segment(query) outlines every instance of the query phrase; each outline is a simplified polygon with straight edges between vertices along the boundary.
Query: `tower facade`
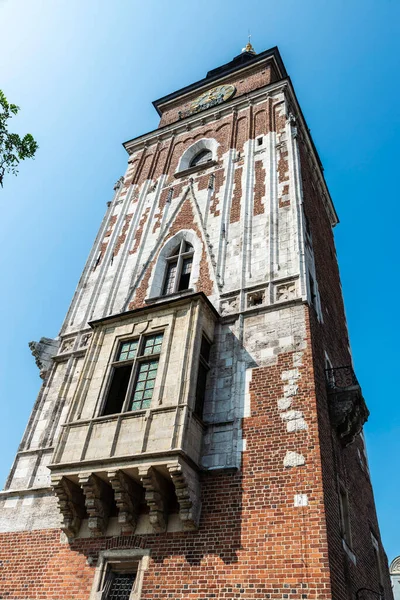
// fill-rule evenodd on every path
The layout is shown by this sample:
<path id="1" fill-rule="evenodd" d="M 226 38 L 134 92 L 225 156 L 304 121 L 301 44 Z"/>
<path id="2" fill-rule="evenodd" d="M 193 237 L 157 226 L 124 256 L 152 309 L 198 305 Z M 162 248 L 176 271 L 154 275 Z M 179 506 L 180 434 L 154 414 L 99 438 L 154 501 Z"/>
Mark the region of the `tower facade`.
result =
<path id="1" fill-rule="evenodd" d="M 338 219 L 323 176 L 321 164 L 277 48 L 256 54 L 249 44 L 240 55 L 195 83 L 153 102 L 161 118 L 159 128 L 125 143 L 129 163 L 125 176 L 118 181 L 58 338 L 30 344 L 44 381 L 0 501 L 0 597 L 17 599 L 192 599 L 270 598 L 311 600 L 392 597 L 386 557 L 381 543 L 362 432 L 368 413 L 352 364 L 332 230 Z"/>

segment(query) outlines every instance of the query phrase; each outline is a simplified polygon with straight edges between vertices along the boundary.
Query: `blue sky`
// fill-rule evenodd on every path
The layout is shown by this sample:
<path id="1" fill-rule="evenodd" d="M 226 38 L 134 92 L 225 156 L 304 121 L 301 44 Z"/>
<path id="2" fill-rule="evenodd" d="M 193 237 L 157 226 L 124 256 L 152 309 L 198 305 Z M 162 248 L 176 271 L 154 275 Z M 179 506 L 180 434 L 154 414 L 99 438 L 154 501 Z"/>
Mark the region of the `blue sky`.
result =
<path id="1" fill-rule="evenodd" d="M 125 170 L 126 158 L 121 142 L 157 127 L 158 118 L 150 102 L 198 79 L 239 53 L 250 29 L 256 52 L 278 45 L 324 165 L 326 178 L 341 221 L 335 233 L 355 365 L 371 415 L 365 430 L 381 531 L 389 560 L 400 553 L 400 523 L 398 518 L 400 437 L 398 377 L 399 318 L 398 225 L 400 214 L 397 184 L 400 124 L 399 108 L 400 3 L 395 0 L 301 0 L 258 1 L 218 0 L 187 3 L 181 0 L 112 0 L 0 0 L 1 47 L 0 60 L 0 87 L 22 110 L 12 125 L 19 133 L 32 132 L 40 144 L 36 159 L 21 165 L 19 177 L 9 177 L 0 193 L 3 249 L 0 255 L 1 282 L 0 313 L 3 319 L 0 349 L 0 395 L 3 409 L 0 424 L 0 479 L 4 482 L 40 386 L 39 373 L 28 348 L 28 341 L 57 335 L 115 182 Z"/>

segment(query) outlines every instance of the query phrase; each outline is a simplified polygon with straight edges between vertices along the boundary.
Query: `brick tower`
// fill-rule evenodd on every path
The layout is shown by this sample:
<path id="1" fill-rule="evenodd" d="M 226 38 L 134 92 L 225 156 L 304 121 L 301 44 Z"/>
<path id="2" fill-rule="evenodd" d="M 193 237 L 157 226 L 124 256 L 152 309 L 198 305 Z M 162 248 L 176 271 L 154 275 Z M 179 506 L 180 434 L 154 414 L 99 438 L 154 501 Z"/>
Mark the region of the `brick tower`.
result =
<path id="1" fill-rule="evenodd" d="M 126 174 L 117 184 L 58 338 L 30 344 L 44 381 L 1 498 L 0 531 L 0 598 L 25 600 L 236 599 L 366 600 L 379 597 L 392 598 L 386 557 L 381 543 L 362 432 L 368 413 L 352 365 L 332 229 L 338 222 L 313 142 L 277 48 L 256 54 L 250 44 L 231 62 L 208 72 L 206 78 L 153 102 L 160 118 L 159 128 L 123 144 L 129 157 Z"/>

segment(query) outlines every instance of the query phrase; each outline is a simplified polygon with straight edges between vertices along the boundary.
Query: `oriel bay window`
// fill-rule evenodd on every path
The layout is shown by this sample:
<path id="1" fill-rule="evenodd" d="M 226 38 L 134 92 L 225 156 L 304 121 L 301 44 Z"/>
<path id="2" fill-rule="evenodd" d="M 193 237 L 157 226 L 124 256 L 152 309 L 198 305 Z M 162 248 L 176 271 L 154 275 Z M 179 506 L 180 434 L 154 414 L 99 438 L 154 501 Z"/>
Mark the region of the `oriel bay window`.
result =
<path id="1" fill-rule="evenodd" d="M 167 260 L 167 265 L 162 295 L 166 295 L 189 289 L 190 279 L 192 267 L 194 250 L 192 245 L 183 239 L 178 246 L 176 246 Z"/>
<path id="2" fill-rule="evenodd" d="M 121 342 L 118 348 L 115 360 L 112 364 L 112 372 L 104 407 L 102 415 L 106 415 L 149 408 L 151 403 L 154 389 L 163 337 L 163 333 L 157 333 L 153 335 L 144 336 Z"/>

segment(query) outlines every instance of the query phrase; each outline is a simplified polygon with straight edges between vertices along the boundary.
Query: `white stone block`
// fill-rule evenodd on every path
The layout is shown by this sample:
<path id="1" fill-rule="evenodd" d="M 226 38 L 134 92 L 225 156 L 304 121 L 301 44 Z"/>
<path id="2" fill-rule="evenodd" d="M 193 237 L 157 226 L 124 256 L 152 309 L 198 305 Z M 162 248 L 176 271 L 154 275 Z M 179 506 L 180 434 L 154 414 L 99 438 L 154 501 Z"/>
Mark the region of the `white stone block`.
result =
<path id="1" fill-rule="evenodd" d="M 307 494 L 298 494 L 294 496 L 294 506 L 297 507 L 303 507 L 308 505 L 308 498 Z"/>
<path id="2" fill-rule="evenodd" d="M 284 459 L 283 463 L 285 467 L 293 467 L 300 466 L 305 464 L 305 459 L 303 455 L 293 451 L 287 451 Z"/>

